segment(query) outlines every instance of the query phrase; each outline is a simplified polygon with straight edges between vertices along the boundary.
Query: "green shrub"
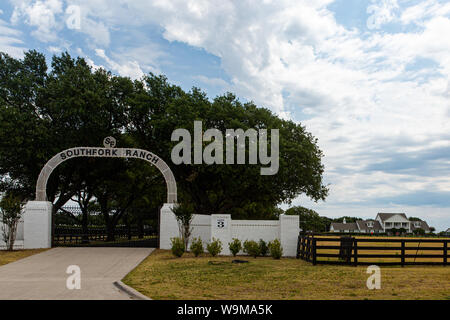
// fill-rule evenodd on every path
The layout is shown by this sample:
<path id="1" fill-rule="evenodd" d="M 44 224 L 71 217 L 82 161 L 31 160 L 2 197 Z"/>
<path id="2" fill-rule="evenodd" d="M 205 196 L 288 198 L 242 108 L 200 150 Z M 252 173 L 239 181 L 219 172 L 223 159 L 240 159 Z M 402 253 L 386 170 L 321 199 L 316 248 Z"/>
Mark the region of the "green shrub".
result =
<path id="1" fill-rule="evenodd" d="M 280 259 L 282 255 L 283 251 L 280 241 L 277 239 L 276 239 L 271 242 L 269 242 L 268 246 L 270 254 L 274 259 Z"/>
<path id="2" fill-rule="evenodd" d="M 260 250 L 259 246 L 257 242 L 252 240 L 247 240 L 244 242 L 243 249 L 244 247 L 244 252 L 251 256 L 252 256 L 255 258 L 260 255 Z"/>
<path id="3" fill-rule="evenodd" d="M 242 244 L 240 240 L 235 238 L 232 238 L 233 241 L 229 243 L 229 249 L 233 256 L 236 256 L 239 251 L 242 250 Z"/>
<path id="4" fill-rule="evenodd" d="M 218 239 L 212 238 L 212 240 L 207 246 L 207 251 L 214 257 L 218 255 L 222 250 L 222 242 Z"/>
<path id="5" fill-rule="evenodd" d="M 191 252 L 193 252 L 195 256 L 196 257 L 197 257 L 204 252 L 203 245 L 201 238 L 194 238 L 191 244 L 190 248 Z"/>
<path id="6" fill-rule="evenodd" d="M 174 205 L 172 210 L 177 220 L 179 231 L 185 245 L 185 250 L 188 250 L 188 245 L 190 237 L 192 233 L 192 228 L 191 224 L 194 216 L 194 208 L 192 204 L 184 202 Z"/>
<path id="7" fill-rule="evenodd" d="M 260 255 L 264 257 L 265 256 L 267 255 L 268 251 L 268 247 L 266 242 L 262 239 L 260 239 L 259 243 L 259 247 Z"/>
<path id="8" fill-rule="evenodd" d="M 184 242 L 181 238 L 177 237 L 173 238 L 171 238 L 171 243 L 172 245 L 171 250 L 173 255 L 177 257 L 181 257 L 184 254 L 185 250 L 185 246 Z"/>

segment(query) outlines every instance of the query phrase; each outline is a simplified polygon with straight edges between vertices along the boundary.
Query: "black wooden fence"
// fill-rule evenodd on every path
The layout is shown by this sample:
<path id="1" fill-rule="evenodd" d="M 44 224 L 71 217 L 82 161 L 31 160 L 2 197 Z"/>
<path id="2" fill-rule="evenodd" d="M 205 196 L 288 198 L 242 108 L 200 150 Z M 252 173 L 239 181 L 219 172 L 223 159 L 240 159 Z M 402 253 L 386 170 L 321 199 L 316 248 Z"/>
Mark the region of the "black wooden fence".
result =
<path id="1" fill-rule="evenodd" d="M 387 239 L 367 238 L 343 237 L 338 238 L 334 237 L 319 237 L 311 235 L 299 235 L 297 250 L 297 258 L 310 262 L 314 265 L 319 264 L 345 264 L 357 266 L 358 265 L 370 265 L 374 264 L 381 265 L 447 265 L 449 256 L 449 239 Z M 393 260 L 395 261 L 386 261 L 383 259 Z M 422 251 L 427 253 L 417 254 Z M 381 253 L 373 251 L 381 251 Z"/>
<path id="2" fill-rule="evenodd" d="M 56 246 L 134 246 L 157 247 L 158 236 L 156 231 L 151 228 L 145 228 L 143 231 L 139 232 L 137 227 L 132 227 L 120 226 L 115 228 L 114 233 L 114 241 L 107 241 L 107 231 L 105 227 L 89 226 L 88 233 L 83 233 L 82 228 L 78 226 L 56 226 L 54 231 L 53 240 L 53 245 Z"/>

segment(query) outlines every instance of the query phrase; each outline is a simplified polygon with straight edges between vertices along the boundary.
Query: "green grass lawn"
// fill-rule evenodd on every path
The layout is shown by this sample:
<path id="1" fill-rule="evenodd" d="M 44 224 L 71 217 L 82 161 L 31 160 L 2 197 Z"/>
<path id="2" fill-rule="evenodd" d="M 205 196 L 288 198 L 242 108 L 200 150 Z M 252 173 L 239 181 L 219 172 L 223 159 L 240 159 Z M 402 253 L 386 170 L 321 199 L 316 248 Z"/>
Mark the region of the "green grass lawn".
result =
<path id="1" fill-rule="evenodd" d="M 49 249 L 34 249 L 32 250 L 26 250 L 6 251 L 0 251 L 0 266 L 16 261 L 41 252 L 48 250 Z"/>
<path id="2" fill-rule="evenodd" d="M 405 262 L 443 262 L 443 258 L 421 258 L 420 255 L 443 255 L 443 247 L 443 243 L 417 242 L 412 243 L 408 242 L 405 245 L 405 253 L 411 255 L 417 255 L 417 257 L 411 258 L 405 258 Z M 369 262 L 375 264 L 378 262 L 400 262 L 401 250 L 369 250 L 359 249 L 357 254 L 386 255 L 384 254 L 398 255 L 398 258 L 359 258 L 358 262 Z M 409 240 L 414 239 L 422 240 L 427 238 L 401 237 L 379 237 L 355 236 L 358 240 L 358 246 L 385 247 L 399 247 L 402 245 L 397 242 L 364 242 L 364 239 L 390 239 L 394 240 L 405 239 Z M 329 253 L 338 254 L 340 249 L 321 249 L 321 246 L 340 246 L 340 241 L 317 241 L 317 253 Z M 333 261 L 337 261 L 339 258 L 318 257 L 318 260 Z M 427 247 L 433 247 L 442 248 L 438 250 L 422 250 Z M 319 236 L 315 238 L 327 239 L 333 237 L 329 236 Z M 449 238 L 441 238 L 438 240 L 450 240 Z"/>
<path id="3" fill-rule="evenodd" d="M 250 262 L 245 264 L 232 264 L 233 257 L 213 257 L 205 256 L 196 258 L 189 253 L 180 258 L 173 257 L 169 251 L 156 250 L 134 270 L 124 278 L 124 282 L 152 299 L 313 299 L 450 299 L 450 268 L 437 266 L 429 267 L 414 266 L 408 267 L 381 267 L 381 290 L 367 290 L 366 283 L 368 276 L 365 267 L 319 265 L 315 266 L 300 259 L 282 259 L 239 257 Z"/>

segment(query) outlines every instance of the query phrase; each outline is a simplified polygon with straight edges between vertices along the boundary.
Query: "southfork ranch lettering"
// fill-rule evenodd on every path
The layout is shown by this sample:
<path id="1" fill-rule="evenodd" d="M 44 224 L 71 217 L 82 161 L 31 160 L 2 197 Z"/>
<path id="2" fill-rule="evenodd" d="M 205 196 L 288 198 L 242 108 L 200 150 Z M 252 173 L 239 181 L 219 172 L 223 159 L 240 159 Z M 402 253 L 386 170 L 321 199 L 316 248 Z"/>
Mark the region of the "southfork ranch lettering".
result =
<path id="1" fill-rule="evenodd" d="M 39 176 L 36 187 L 36 201 L 47 201 L 46 192 L 46 187 L 48 179 L 53 170 L 61 163 L 70 159 L 81 157 L 97 157 L 120 158 L 132 158 L 145 160 L 159 169 L 166 181 L 167 189 L 167 203 L 176 203 L 177 199 L 177 190 L 175 178 L 172 172 L 164 160 L 151 152 L 142 149 L 126 148 L 91 147 L 77 147 L 65 150 L 57 154 L 49 160 L 42 170 Z"/>
<path id="2" fill-rule="evenodd" d="M 133 158 L 137 158 L 148 161 L 156 165 L 160 159 L 160 158 L 148 151 L 139 149 L 117 148 L 113 149 L 109 148 L 82 147 L 81 147 L 76 147 L 78 148 L 69 149 L 59 153 L 60 158 L 64 161 L 71 158 L 76 157 L 102 157 Z"/>

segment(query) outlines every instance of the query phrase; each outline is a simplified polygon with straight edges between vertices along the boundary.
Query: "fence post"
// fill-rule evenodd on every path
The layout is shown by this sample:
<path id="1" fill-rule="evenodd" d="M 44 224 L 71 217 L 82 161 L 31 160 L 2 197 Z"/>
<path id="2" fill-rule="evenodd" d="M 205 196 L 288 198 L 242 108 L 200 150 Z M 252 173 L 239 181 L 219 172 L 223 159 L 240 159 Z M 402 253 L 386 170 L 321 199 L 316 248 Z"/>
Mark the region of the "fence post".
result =
<path id="1" fill-rule="evenodd" d="M 300 245 L 301 239 L 300 233 L 297 240 L 297 250 L 296 257 L 297 259 L 300 257 L 301 243 Z"/>
<path id="2" fill-rule="evenodd" d="M 300 257 L 303 261 L 304 257 L 305 241 L 305 240 L 304 236 L 302 236 L 301 241 L 301 248 Z"/>
<path id="3" fill-rule="evenodd" d="M 358 255 L 357 240 L 356 238 L 353 239 L 354 247 L 354 266 L 357 266 L 358 264 Z"/>
<path id="4" fill-rule="evenodd" d="M 405 241 L 403 240 L 401 240 L 401 266 L 404 267 L 405 263 Z"/>
<path id="5" fill-rule="evenodd" d="M 443 261 L 443 265 L 446 266 L 447 264 L 447 251 L 448 241 L 446 240 L 444 240 L 443 247 L 443 255 L 444 253 Z"/>
<path id="6" fill-rule="evenodd" d="M 310 261 L 311 254 L 310 256 L 311 252 L 311 241 L 309 235 L 306 239 L 306 261 L 310 262 L 308 261 Z"/>
<path id="7" fill-rule="evenodd" d="M 302 238 L 302 259 L 305 260 L 305 255 L 306 239 L 304 235 Z"/>
<path id="8" fill-rule="evenodd" d="M 317 261 L 317 255 L 316 257 L 317 253 L 316 242 L 317 241 L 314 237 L 312 240 L 312 259 L 313 265 L 316 265 Z"/>

